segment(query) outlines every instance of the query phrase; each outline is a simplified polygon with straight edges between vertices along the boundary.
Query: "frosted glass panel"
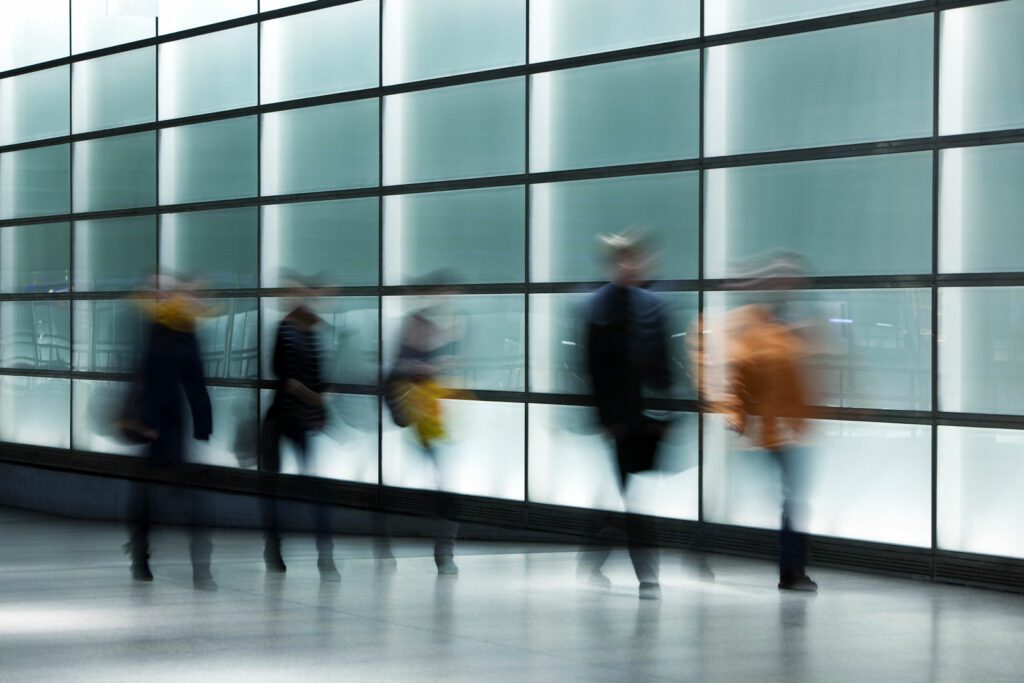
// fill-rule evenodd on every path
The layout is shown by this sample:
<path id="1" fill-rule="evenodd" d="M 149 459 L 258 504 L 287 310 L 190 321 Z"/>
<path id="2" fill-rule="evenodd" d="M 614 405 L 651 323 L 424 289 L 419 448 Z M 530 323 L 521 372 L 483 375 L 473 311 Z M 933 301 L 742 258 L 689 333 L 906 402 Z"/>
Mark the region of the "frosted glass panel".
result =
<path id="1" fill-rule="evenodd" d="M 699 59 L 696 51 L 539 74 L 530 77 L 531 105 L 530 171 L 547 171 L 606 165 L 660 161 L 696 157 L 699 149 Z"/>
<path id="2" fill-rule="evenodd" d="M 1020 229 L 1024 216 L 1024 195 L 1020 190 L 1024 174 L 1024 143 L 961 149 L 949 149 L 940 151 L 939 263 L 941 273 L 1018 271 L 1024 268 L 1024 233 Z"/>
<path id="3" fill-rule="evenodd" d="M 931 544 L 931 447 L 929 426 L 859 422 L 815 421 L 809 442 L 801 446 L 793 460 L 799 488 L 802 514 L 794 520 L 800 530 L 827 536 L 927 547 Z M 768 452 L 750 449 L 716 416 L 706 417 L 704 437 L 704 516 L 710 522 L 761 528 L 778 528 L 781 515 L 780 472 Z"/>
<path id="4" fill-rule="evenodd" d="M 160 204 L 170 204 L 254 196 L 257 192 L 257 121 L 255 116 L 246 117 L 166 129 L 160 132 Z"/>
<path id="5" fill-rule="evenodd" d="M 857 408 L 927 410 L 931 408 L 931 295 L 928 289 L 873 289 L 869 290 L 829 290 L 798 292 L 778 292 L 708 293 L 705 299 L 708 317 L 705 345 L 709 352 L 724 360 L 729 337 L 727 311 L 745 303 L 757 303 L 774 309 L 786 322 L 796 324 L 808 345 L 806 363 L 812 398 L 816 404 Z"/>
<path id="6" fill-rule="evenodd" d="M 696 37 L 700 30 L 700 0 L 561 0 L 532 0 L 530 6 L 530 61 L 535 62 L 685 39 Z"/>
<path id="7" fill-rule="evenodd" d="M 0 145 L 4 145 L 65 135 L 69 133 L 69 115 L 70 109 L 69 84 L 70 74 L 69 67 L 64 66 L 0 80 Z"/>
<path id="8" fill-rule="evenodd" d="M 165 34 L 224 21 L 238 17 L 258 13 L 258 0 L 203 0 L 159 0 L 159 29 L 161 34 Z"/>
<path id="9" fill-rule="evenodd" d="M 1024 542 L 1020 539 L 1021 520 L 1024 515 L 1024 498 L 1020 496 L 1021 484 L 1024 479 L 1024 431 L 1003 429 L 984 429 L 940 426 L 938 430 L 938 484 L 937 523 L 938 547 L 949 550 L 1024 558 Z"/>
<path id="10" fill-rule="evenodd" d="M 77 142 L 74 148 L 74 187 L 73 206 L 75 212 L 99 211 L 156 205 L 156 132 L 145 132 L 135 134 Z"/>
<path id="11" fill-rule="evenodd" d="M 975 288 L 944 288 L 939 290 L 940 311 L 938 361 L 939 410 L 978 413 L 1024 414 L 1024 348 L 1020 343 L 1024 330 L 1024 287 L 979 287 Z"/>
<path id="12" fill-rule="evenodd" d="M 71 361 L 70 308 L 68 301 L 5 301 L 0 304 L 0 363 L 2 367 L 39 370 L 69 370 Z"/>
<path id="13" fill-rule="evenodd" d="M 208 388 L 211 403 L 213 420 L 213 431 L 209 441 L 204 442 L 189 438 L 185 440 L 185 451 L 191 461 L 203 464 L 238 468 L 241 460 L 250 462 L 252 445 L 258 440 L 257 390 L 228 387 L 214 386 Z M 186 409 L 186 437 L 192 437 L 191 414 Z"/>
<path id="14" fill-rule="evenodd" d="M 149 122 L 155 120 L 156 104 L 156 74 L 155 70 L 156 48 L 150 47 L 76 63 L 73 67 L 73 129 L 75 133 Z"/>
<path id="15" fill-rule="evenodd" d="M 69 0 L 45 0 L 19 1 L 0 2 L 0 47 L 0 72 L 67 56 L 69 49 Z"/>
<path id="16" fill-rule="evenodd" d="M 932 132 L 932 62 L 933 17 L 924 15 L 710 48 L 707 52 L 705 119 L 705 150 L 708 156 L 930 136 Z"/>
<path id="17" fill-rule="evenodd" d="M 285 287 L 289 273 L 297 273 L 321 286 L 359 286 L 376 285 L 378 281 L 378 198 L 364 198 L 349 200 L 282 204 L 263 207 L 262 267 L 261 282 L 264 287 Z"/>
<path id="18" fill-rule="evenodd" d="M 1020 39 L 1020 28 L 1024 23 L 1024 0 L 1009 1 L 949 10 L 941 13 L 941 68 L 939 121 L 941 134 L 953 134 L 1022 127 L 1024 123 L 1024 87 L 1016 67 L 1024 60 L 1024 46 Z"/>
<path id="19" fill-rule="evenodd" d="M 322 375 L 325 382 L 334 383 L 376 385 L 378 380 L 378 300 L 374 297 L 318 297 L 305 301 L 323 321 L 318 329 Z M 262 345 L 264 378 L 274 379 L 273 362 L 274 344 L 279 323 L 298 302 L 291 299 L 263 298 L 263 328 Z"/>
<path id="20" fill-rule="evenodd" d="M 651 275 L 656 279 L 676 279 L 693 278 L 697 276 L 698 173 L 690 172 L 540 184 L 530 186 L 531 280 L 543 282 L 600 281 L 607 277 L 606 256 L 600 245 L 599 236 L 622 232 L 628 228 L 642 229 L 655 244 L 656 257 Z"/>
<path id="21" fill-rule="evenodd" d="M 0 219 L 16 218 L 67 213 L 70 208 L 70 145 L 57 145 L 0 154 Z"/>
<path id="22" fill-rule="evenodd" d="M 705 266 L 707 276 L 714 278 L 739 277 L 754 258 L 778 249 L 798 252 L 806 258 L 814 275 L 867 275 L 925 273 L 931 272 L 932 198 L 932 156 L 930 152 L 912 153 L 710 170 L 705 175 Z"/>
<path id="23" fill-rule="evenodd" d="M 258 376 L 258 306 L 256 298 L 225 298 L 202 300 L 207 309 L 198 319 L 196 331 L 202 360 L 204 376 L 211 378 L 254 379 Z"/>
<path id="24" fill-rule="evenodd" d="M 385 298 L 383 322 L 385 368 L 390 370 L 399 347 L 405 316 L 419 311 L 437 323 L 446 342 L 442 362 L 445 369 L 439 380 L 447 386 L 467 389 L 521 391 L 525 384 L 524 349 L 524 297 L 520 295 L 459 295 L 455 296 L 394 297 Z"/>
<path id="25" fill-rule="evenodd" d="M 257 286 L 257 233 L 258 207 L 162 215 L 160 235 L 160 268 L 191 274 L 200 279 L 203 288 L 249 288 Z"/>
<path id="26" fill-rule="evenodd" d="M 126 291 L 138 288 L 156 272 L 156 216 L 146 216 L 75 222 L 74 231 L 74 288 L 78 291 Z"/>
<path id="27" fill-rule="evenodd" d="M 57 448 L 68 448 L 70 444 L 70 381 L 65 379 L 33 377 L 0 376 L 0 441 Z"/>
<path id="28" fill-rule="evenodd" d="M 153 37 L 156 33 L 155 10 L 151 16 L 147 16 L 147 10 L 154 10 L 158 8 L 157 2 L 150 0 L 139 2 L 119 0 L 73 0 L 71 4 L 72 22 L 72 52 L 76 54 Z"/>
<path id="29" fill-rule="evenodd" d="M 588 407 L 531 404 L 529 450 L 530 502 L 618 511 L 624 510 L 623 499 L 619 492 L 619 476 L 612 443 L 602 434 L 597 422 L 595 409 Z M 695 520 L 698 514 L 697 419 L 694 414 L 678 413 L 674 425 L 659 448 L 654 471 L 628 476 L 625 509 L 634 513 Z"/>
<path id="30" fill-rule="evenodd" d="M 263 118 L 262 194 L 268 195 L 375 186 L 379 183 L 379 107 L 377 98 L 266 114 Z"/>
<path id="31" fill-rule="evenodd" d="M 283 8 L 311 2 L 315 0 L 259 0 L 260 7 L 260 11 L 264 13 Z"/>
<path id="32" fill-rule="evenodd" d="M 521 64 L 525 62 L 526 0 L 392 0 L 385 0 L 383 7 L 383 27 L 385 44 L 390 48 L 384 50 L 383 76 L 385 85 Z"/>
<path id="33" fill-rule="evenodd" d="M 384 272 L 386 285 L 419 284 L 424 277 L 443 269 L 447 271 L 443 279 L 457 283 L 522 282 L 525 259 L 525 207 L 524 188 L 520 186 L 387 197 L 384 204 Z M 441 284 L 435 275 L 430 284 Z"/>
<path id="34" fill-rule="evenodd" d="M 126 400 L 131 387 L 129 383 L 125 382 L 74 380 L 72 398 L 73 449 L 109 454 L 138 456 L 143 454 L 144 447 L 130 444 L 122 438 L 118 425 L 120 410 Z"/>
<path id="35" fill-rule="evenodd" d="M 365 0 L 335 7 L 264 22 L 260 38 L 261 48 L 260 95 L 262 102 L 268 103 L 378 86 L 379 77 L 378 20 L 379 0 Z"/>
<path id="36" fill-rule="evenodd" d="M 383 447 L 383 485 L 442 490 L 454 493 L 518 500 L 522 500 L 525 494 L 524 479 L 524 404 L 511 403 L 447 400 L 442 402 L 443 417 L 447 438 L 438 443 L 436 459 L 425 455 L 410 429 L 398 429 L 389 419 L 384 422 Z"/>
<path id="37" fill-rule="evenodd" d="M 7 293 L 67 292 L 69 286 L 70 244 L 68 223 L 52 223 L 0 228 L 0 291 Z"/>
<path id="38" fill-rule="evenodd" d="M 587 310 L 590 294 L 569 293 L 565 294 L 538 294 L 530 296 L 530 390 L 536 392 L 584 394 L 590 393 L 590 380 L 587 365 Z M 693 384 L 686 342 L 697 315 L 698 295 L 694 292 L 658 293 L 665 315 L 672 385 L 665 395 L 681 399 L 695 398 L 696 392 Z"/>
<path id="39" fill-rule="evenodd" d="M 376 395 L 364 395 L 324 393 L 326 424 L 322 431 L 312 433 L 309 437 L 309 453 L 306 467 L 302 468 L 295 448 L 289 440 L 281 439 L 281 472 L 285 474 L 303 474 L 325 478 L 374 484 L 378 483 L 378 432 L 379 400 Z M 265 390 L 261 394 L 264 408 L 270 406 L 273 399 L 273 391 Z"/>
<path id="40" fill-rule="evenodd" d="M 160 48 L 159 115 L 161 119 L 167 119 L 248 106 L 257 104 L 257 26 L 252 25 L 164 44 Z"/>
<path id="41" fill-rule="evenodd" d="M 132 374 L 138 370 L 141 350 L 147 338 L 147 331 L 150 320 L 136 300 L 122 299 L 118 300 L 79 301 L 73 302 L 73 370 L 77 371 Z"/>
<path id="42" fill-rule="evenodd" d="M 904 3 L 910 0 L 772 0 L 768 3 L 764 0 L 715 0 L 705 3 L 705 33 L 714 34 L 794 21 L 863 10 Z"/>
<path id="43" fill-rule="evenodd" d="M 437 180 L 519 173 L 524 171 L 525 130 L 524 117 L 524 79 L 514 78 L 389 96 L 384 99 L 384 182 L 389 185 Z"/>

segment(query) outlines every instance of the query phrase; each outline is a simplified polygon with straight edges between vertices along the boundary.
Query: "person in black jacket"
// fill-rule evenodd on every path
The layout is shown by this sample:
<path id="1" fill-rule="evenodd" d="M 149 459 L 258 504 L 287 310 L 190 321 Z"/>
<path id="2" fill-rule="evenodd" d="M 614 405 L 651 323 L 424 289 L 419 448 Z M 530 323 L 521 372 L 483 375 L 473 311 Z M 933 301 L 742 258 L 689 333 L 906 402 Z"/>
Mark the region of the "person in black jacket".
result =
<path id="1" fill-rule="evenodd" d="M 187 401 L 191 413 L 194 439 L 205 441 L 210 438 L 213 429 L 211 405 L 205 384 L 195 326 L 198 303 L 185 292 L 161 293 L 152 309 L 153 317 L 132 396 L 134 416 L 133 429 L 147 445 L 146 468 L 152 472 L 180 468 L 186 459 L 185 416 L 182 393 Z M 150 491 L 145 481 L 136 485 L 130 507 L 133 520 L 128 550 L 132 560 L 131 571 L 136 580 L 149 581 L 153 578 L 149 565 Z M 201 589 L 216 589 L 210 570 L 212 545 L 199 517 L 198 502 L 189 492 L 192 523 L 191 554 L 194 584 Z"/>
<path id="2" fill-rule="evenodd" d="M 278 326 L 274 347 L 272 366 L 278 383 L 272 403 L 267 412 L 260 440 L 263 472 L 272 475 L 265 480 L 263 503 L 265 535 L 264 561 L 268 571 L 281 574 L 287 570 L 281 552 L 275 483 L 281 467 L 280 447 L 282 439 L 288 439 L 294 445 L 304 471 L 308 465 L 309 439 L 313 433 L 323 428 L 325 420 L 320 352 L 317 329 L 321 319 L 301 299 Z M 328 508 L 317 504 L 314 508 L 318 555 L 318 567 L 322 580 L 332 582 L 341 580 L 333 558 L 333 547 Z"/>
<path id="3" fill-rule="evenodd" d="M 638 239 L 627 234 L 603 238 L 610 254 L 612 279 L 590 298 L 587 314 L 587 365 L 600 425 L 614 444 L 620 489 L 624 492 L 629 474 L 653 470 L 657 450 L 667 428 L 667 422 L 655 418 L 645 411 L 644 394 L 646 389 L 667 389 L 671 381 L 666 320 L 661 303 L 655 295 L 639 286 L 644 282 L 649 257 Z M 644 547 L 636 542 L 636 522 L 630 518 L 625 527 L 632 562 L 639 581 L 641 599 L 655 599 L 660 596 L 657 549 Z M 607 550 L 592 558 L 581 557 L 579 573 L 597 585 L 611 585 L 600 569 L 609 555 Z"/>

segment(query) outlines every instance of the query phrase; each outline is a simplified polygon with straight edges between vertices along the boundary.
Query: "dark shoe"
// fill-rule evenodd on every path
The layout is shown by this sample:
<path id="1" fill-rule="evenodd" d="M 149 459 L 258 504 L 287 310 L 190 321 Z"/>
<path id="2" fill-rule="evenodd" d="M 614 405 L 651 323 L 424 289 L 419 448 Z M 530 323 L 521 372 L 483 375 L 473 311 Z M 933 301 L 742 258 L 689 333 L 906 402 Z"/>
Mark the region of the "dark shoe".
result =
<path id="1" fill-rule="evenodd" d="M 446 557 L 444 558 L 435 558 L 437 569 L 439 575 L 459 575 L 459 568 L 454 562 L 452 557 Z"/>
<path id="2" fill-rule="evenodd" d="M 332 583 L 340 582 L 341 578 L 340 574 L 332 558 L 318 560 L 318 567 L 321 579 L 321 581 Z"/>
<path id="3" fill-rule="evenodd" d="M 798 576 L 785 576 L 781 577 L 778 586 L 779 590 L 789 590 L 807 592 L 816 592 L 818 588 L 817 584 L 806 575 Z"/>
<path id="4" fill-rule="evenodd" d="M 273 545 L 268 543 L 264 552 L 264 558 L 266 571 L 272 573 L 285 573 L 287 569 L 280 551 L 280 545 Z"/>
<path id="5" fill-rule="evenodd" d="M 641 582 L 639 588 L 639 598 L 642 600 L 661 600 L 661 589 L 659 584 L 655 582 Z"/>
<path id="6" fill-rule="evenodd" d="M 154 578 L 146 559 L 133 561 L 131 567 L 131 572 L 133 580 L 138 581 L 151 582 Z"/>
<path id="7" fill-rule="evenodd" d="M 195 589 L 213 592 L 219 590 L 208 567 L 193 567 L 193 584 Z"/>

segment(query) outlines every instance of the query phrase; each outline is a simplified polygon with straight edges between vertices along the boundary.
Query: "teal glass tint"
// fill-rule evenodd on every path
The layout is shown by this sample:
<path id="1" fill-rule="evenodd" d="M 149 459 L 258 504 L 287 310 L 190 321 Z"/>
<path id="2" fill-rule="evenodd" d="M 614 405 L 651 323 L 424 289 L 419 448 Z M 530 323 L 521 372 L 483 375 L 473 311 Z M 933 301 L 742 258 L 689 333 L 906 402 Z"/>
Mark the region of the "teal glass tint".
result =
<path id="1" fill-rule="evenodd" d="M 74 147 L 73 207 L 75 212 L 100 211 L 156 205 L 156 132 L 144 132 L 135 134 L 77 142 Z"/>
<path id="2" fill-rule="evenodd" d="M 384 280 L 387 285 L 418 284 L 522 282 L 524 277 L 525 247 L 525 199 L 523 186 L 392 196 L 384 199 Z"/>
<path id="3" fill-rule="evenodd" d="M 70 95 L 70 67 L 63 66 L 8 78 L 0 79 L 0 146 L 64 135 L 69 133 Z"/>
<path id="4" fill-rule="evenodd" d="M 912 0 L 772 0 L 768 3 L 764 0 L 712 0 L 705 3 L 704 11 L 705 33 L 709 35 L 795 21 L 864 10 L 910 2 Z"/>
<path id="5" fill-rule="evenodd" d="M 1020 534 L 1021 520 L 1024 515 L 1024 499 L 1020 495 L 1020 482 L 1024 474 L 1024 431 L 1009 429 L 991 429 L 939 426 L 937 441 L 938 458 L 937 471 L 937 545 L 946 550 L 1023 558 L 1024 546 Z"/>
<path id="6" fill-rule="evenodd" d="M 120 409 L 128 399 L 131 386 L 130 382 L 85 380 L 77 380 L 72 381 L 72 447 L 80 451 L 94 452 L 116 455 L 136 456 L 144 454 L 144 446 L 130 444 L 124 439 L 118 426 Z"/>
<path id="7" fill-rule="evenodd" d="M 629 475 L 625 500 L 620 492 L 619 473 L 611 442 L 605 437 L 597 421 L 595 408 L 588 406 L 529 404 L 529 500 L 535 503 L 628 512 L 680 519 L 698 519 L 697 416 L 690 413 L 671 413 L 673 424 L 659 448 L 655 471 Z"/>
<path id="8" fill-rule="evenodd" d="M 900 410 L 929 410 L 931 406 L 931 293 L 926 288 L 849 290 L 710 292 L 705 295 L 706 322 L 703 338 L 705 350 L 714 364 L 714 371 L 706 369 L 705 380 L 711 386 L 722 386 L 726 378 L 713 373 L 724 373 L 728 360 L 728 350 L 736 338 L 735 331 L 743 316 L 735 310 L 744 305 L 761 305 L 774 312 L 783 322 L 794 325 L 806 346 L 803 367 L 809 400 L 817 405 Z"/>
<path id="9" fill-rule="evenodd" d="M 561 293 L 557 294 L 535 294 L 530 296 L 530 391 L 548 393 L 591 394 L 590 375 L 587 360 L 589 293 Z M 649 395 L 667 398 L 688 399 L 697 397 L 694 382 L 695 376 L 688 353 L 688 337 L 693 334 L 697 315 L 698 295 L 694 292 L 657 292 L 665 319 L 665 332 L 669 358 L 670 388 L 662 391 L 649 391 Z"/>
<path id="10" fill-rule="evenodd" d="M 160 71 L 159 84 L 159 119 L 169 119 L 248 106 L 257 104 L 258 34 L 256 25 L 251 25 L 163 44 L 159 48 Z"/>
<path id="11" fill-rule="evenodd" d="M 443 368 L 440 380 L 447 386 L 477 390 L 522 391 L 525 387 L 525 301 L 523 295 L 454 295 L 450 296 L 385 297 L 383 305 L 383 337 L 386 372 L 392 367 L 402 340 L 408 316 L 418 312 L 437 324 L 438 362 Z"/>
<path id="12" fill-rule="evenodd" d="M 521 64 L 525 62 L 526 0 L 391 0 L 385 0 L 383 7 L 384 52 L 383 77 L 385 85 Z"/>
<path id="13" fill-rule="evenodd" d="M 65 371 L 70 369 L 71 355 L 71 333 L 70 304 L 66 301 L 7 301 L 0 303 L 0 366 L 7 368 Z"/>
<path id="14" fill-rule="evenodd" d="M 38 293 L 67 291 L 69 286 L 70 242 L 68 223 L 52 223 L 0 228 L 0 290 L 4 293 Z"/>
<path id="15" fill-rule="evenodd" d="M 1013 144 L 942 150 L 940 154 L 939 267 L 943 273 L 1021 271 L 1024 267 L 1024 234 L 1020 229 L 1024 216 L 1024 195 L 1021 191 L 1021 184 L 1024 179 L 1024 144 Z"/>
<path id="16" fill-rule="evenodd" d="M 161 217 L 160 230 L 160 270 L 189 274 L 199 279 L 201 287 L 214 289 L 235 288 L 251 288 L 257 286 L 257 235 L 258 207 L 166 214 Z"/>
<path id="17" fill-rule="evenodd" d="M 368 296 L 350 297 L 317 297 L 303 301 L 320 317 L 317 333 L 320 348 L 321 372 L 325 382 L 347 384 L 375 385 L 378 381 L 378 327 L 379 307 L 377 298 Z M 264 379 L 276 379 L 273 369 L 273 353 L 279 322 L 301 302 L 289 297 L 279 298 L 263 298 L 263 328 L 262 333 L 263 375 Z"/>
<path id="18" fill-rule="evenodd" d="M 933 16 L 924 15 L 715 47 L 706 51 L 705 104 L 705 152 L 711 156 L 930 136 L 932 132 Z"/>
<path id="19" fill-rule="evenodd" d="M 811 422 L 804 441 L 790 452 L 798 499 L 792 521 L 795 530 L 819 535 L 929 548 L 931 541 L 931 426 L 822 420 Z M 704 433 L 703 511 L 706 522 L 777 530 L 780 520 L 781 487 L 779 469 L 771 455 L 752 446 L 726 427 L 725 420 L 717 415 L 706 415 Z"/>
<path id="20" fill-rule="evenodd" d="M 15 0 L 0 3 L 0 46 L 0 72 L 67 56 L 69 52 L 69 0 L 40 0 L 24 1 Z"/>
<path id="21" fill-rule="evenodd" d="M 536 62 L 698 37 L 700 31 L 700 0 L 564 0 L 530 0 L 530 62 Z"/>
<path id="22" fill-rule="evenodd" d="M 263 104 L 374 87 L 378 86 L 379 74 L 379 0 L 363 0 L 338 6 L 264 22 L 261 27 L 260 44 L 260 97 Z"/>
<path id="23" fill-rule="evenodd" d="M 216 23 L 243 16 L 255 14 L 259 11 L 257 0 L 174 0 L 170 2 L 161 0 L 159 10 L 159 30 L 161 35 Z"/>
<path id="24" fill-rule="evenodd" d="M 206 465 L 236 468 L 251 462 L 253 445 L 258 443 L 259 433 L 257 403 L 257 390 L 243 388 L 219 386 L 208 386 L 213 419 L 213 431 L 209 441 L 188 440 L 186 447 L 186 457 L 191 461 Z M 185 434 L 192 434 L 191 413 L 185 410 Z"/>
<path id="25" fill-rule="evenodd" d="M 315 0 L 259 0 L 260 12 L 264 13 L 283 8 L 308 3 Z"/>
<path id="26" fill-rule="evenodd" d="M 328 479 L 378 484 L 379 398 L 375 395 L 324 393 L 325 425 L 321 430 L 307 434 L 307 454 L 301 458 L 293 443 L 286 439 L 282 440 L 280 470 L 282 474 L 313 476 Z M 272 403 L 275 391 L 263 390 L 260 395 L 265 414 Z"/>
<path id="27" fill-rule="evenodd" d="M 291 274 L 296 274 L 320 287 L 355 286 L 369 286 L 378 284 L 378 198 L 270 205 L 263 207 L 262 232 L 262 264 L 261 283 L 263 287 L 285 287 Z"/>
<path id="28" fill-rule="evenodd" d="M 262 141 L 262 195 L 284 194 L 374 186 L 379 183 L 379 102 L 376 98 L 263 114 Z"/>
<path id="29" fill-rule="evenodd" d="M 76 371 L 131 374 L 138 371 L 142 350 L 147 340 L 147 327 L 150 322 L 139 301 L 131 299 L 75 301 L 73 305 L 73 354 L 72 369 Z"/>
<path id="30" fill-rule="evenodd" d="M 73 88 L 72 129 L 76 133 L 148 122 L 155 120 L 156 106 L 156 48 L 150 47 L 74 63 L 73 67 Z"/>
<path id="31" fill-rule="evenodd" d="M 696 51 L 537 74 L 531 77 L 530 150 L 530 171 L 548 171 L 606 165 L 660 161 L 696 157 L 699 150 L 699 57 Z"/>
<path id="32" fill-rule="evenodd" d="M 599 240 L 601 236 L 621 233 L 631 229 L 643 232 L 651 242 L 655 253 L 650 275 L 656 279 L 684 279 L 696 277 L 699 257 L 697 250 L 699 181 L 697 172 L 689 172 L 539 184 L 530 185 L 530 212 L 531 280 L 537 282 L 600 281 L 607 278 L 606 255 Z"/>
<path id="33" fill-rule="evenodd" d="M 70 146 L 66 144 L 28 149 L 0 154 L 0 219 L 6 219 L 69 213 L 70 208 Z"/>
<path id="34" fill-rule="evenodd" d="M 20 444 L 67 449 L 70 445 L 71 380 L 46 377 L 14 376 L 0 376 L 0 405 L 4 406 L 0 414 L 0 441 Z"/>
<path id="35" fill-rule="evenodd" d="M 939 289 L 939 327 L 938 368 L 939 410 L 954 412 L 1006 414 L 1024 415 L 1024 349 L 1019 342 L 1024 334 L 1024 287 L 982 287 L 962 288 L 948 287 Z"/>
<path id="36" fill-rule="evenodd" d="M 741 277 L 774 250 L 795 252 L 806 258 L 811 274 L 827 276 L 929 273 L 931 269 L 932 203 L 932 153 L 924 152 L 708 170 L 705 176 L 705 273 L 710 278 Z"/>
<path id="37" fill-rule="evenodd" d="M 153 37 L 156 33 L 156 17 L 159 8 L 157 0 L 145 0 L 141 2 L 130 0 L 72 0 L 71 5 L 71 29 L 72 53 L 76 54 L 113 46 Z"/>
<path id="38" fill-rule="evenodd" d="M 196 333 L 205 377 L 210 378 L 243 379 L 254 379 L 258 377 L 258 355 L 259 319 L 257 298 L 223 298 L 219 299 L 204 299 L 201 303 L 204 309 L 197 321 Z"/>
<path id="39" fill-rule="evenodd" d="M 388 185 L 461 178 L 522 173 L 525 169 L 524 79 L 513 78 L 389 96 L 384 99 L 384 183 Z"/>
<path id="40" fill-rule="evenodd" d="M 955 134 L 1024 127 L 1024 85 L 1019 77 L 1019 66 L 1024 60 L 1024 46 L 1020 39 L 1020 31 L 1024 23 L 1024 0 L 1010 1 L 953 9 L 941 13 L 940 101 L 939 124 L 941 134 Z"/>
<path id="41" fill-rule="evenodd" d="M 441 403 L 442 417 L 449 438 L 436 442 L 434 455 L 426 454 L 417 440 L 413 429 L 399 429 L 387 418 L 384 423 L 382 455 L 383 485 L 439 491 L 521 501 L 525 494 L 524 434 L 525 430 L 525 406 L 520 403 L 461 400 L 446 400 Z"/>
<path id="42" fill-rule="evenodd" d="M 160 204 L 172 204 L 255 196 L 257 192 L 257 120 L 254 116 L 165 129 L 160 132 Z"/>
<path id="43" fill-rule="evenodd" d="M 142 287 L 156 272 L 156 216 L 140 216 L 97 220 L 79 221 L 74 224 L 74 290 L 79 291 L 129 291 Z"/>

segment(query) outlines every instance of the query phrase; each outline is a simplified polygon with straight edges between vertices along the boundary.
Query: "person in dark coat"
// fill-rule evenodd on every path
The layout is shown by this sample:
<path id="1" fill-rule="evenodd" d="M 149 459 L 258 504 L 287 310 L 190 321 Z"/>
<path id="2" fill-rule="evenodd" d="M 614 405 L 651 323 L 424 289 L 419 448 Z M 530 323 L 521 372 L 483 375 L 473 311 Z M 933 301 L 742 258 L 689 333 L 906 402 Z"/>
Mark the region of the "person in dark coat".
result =
<path id="1" fill-rule="evenodd" d="M 629 475 L 653 469 L 658 448 L 667 428 L 667 423 L 645 412 L 644 394 L 646 389 L 667 389 L 671 381 L 666 320 L 661 303 L 654 294 L 640 287 L 645 278 L 649 257 L 637 238 L 627 235 L 616 235 L 604 239 L 610 255 L 612 279 L 591 297 L 587 313 L 587 364 L 600 425 L 614 444 L 620 489 L 624 492 Z M 638 544 L 636 521 L 630 518 L 626 525 L 626 534 L 633 565 L 640 584 L 640 598 L 653 599 L 660 597 L 658 550 Z M 581 554 L 580 574 L 596 584 L 609 585 L 609 581 L 600 571 L 609 554 L 607 550 L 590 559 Z"/>
<path id="2" fill-rule="evenodd" d="M 192 297 L 182 292 L 163 294 L 152 308 L 152 318 L 136 381 L 136 388 L 132 395 L 133 424 L 125 427 L 135 432 L 141 441 L 147 441 L 146 469 L 155 472 L 180 468 L 186 459 L 186 420 L 184 401 L 188 403 L 193 425 L 193 439 L 208 441 L 213 429 L 211 404 L 205 384 L 195 326 L 198 305 Z M 149 565 L 150 491 L 144 480 L 136 485 L 130 508 L 133 521 L 128 549 L 132 561 L 131 570 L 135 580 L 149 581 L 153 578 Z M 206 589 L 216 589 L 210 570 L 212 545 L 200 522 L 197 502 L 191 492 L 189 498 L 192 520 L 191 555 L 195 587 Z"/>
<path id="3" fill-rule="evenodd" d="M 321 430 L 325 423 L 320 347 L 317 330 L 321 320 L 304 302 L 304 296 L 278 325 L 274 347 L 272 365 L 277 385 L 272 403 L 266 414 L 260 440 L 263 472 L 269 474 L 263 500 L 265 539 L 264 561 L 268 571 L 278 573 L 287 571 L 281 552 L 275 482 L 281 468 L 281 441 L 286 438 L 294 445 L 303 470 L 308 469 L 310 439 L 314 432 Z M 319 503 L 314 509 L 318 555 L 318 567 L 322 580 L 332 582 L 340 581 L 340 575 L 334 562 L 329 509 Z"/>

